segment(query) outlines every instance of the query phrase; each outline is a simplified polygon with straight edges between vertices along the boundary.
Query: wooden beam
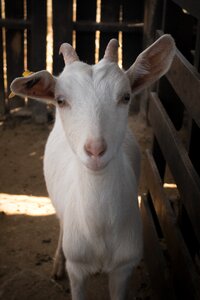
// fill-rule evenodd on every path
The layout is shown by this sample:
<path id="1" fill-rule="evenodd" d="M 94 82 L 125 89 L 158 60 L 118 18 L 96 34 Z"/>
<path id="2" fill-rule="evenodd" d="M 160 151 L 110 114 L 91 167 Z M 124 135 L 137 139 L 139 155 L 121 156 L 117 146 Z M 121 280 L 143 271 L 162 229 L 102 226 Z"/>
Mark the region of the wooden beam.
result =
<path id="1" fill-rule="evenodd" d="M 17 19 L 9 18 L 5 18 L 7 19 L 0 19 L 0 26 L 1 28 L 4 27 L 7 29 L 29 29 L 31 25 L 31 22 L 29 20 Z"/>
<path id="2" fill-rule="evenodd" d="M 143 29 L 143 22 L 139 23 L 121 22 L 112 22 L 110 23 L 106 22 L 102 22 L 98 23 L 89 21 L 77 21 L 73 23 L 73 29 L 79 32 L 94 32 L 100 30 L 98 31 L 105 32 L 115 32 L 115 33 L 120 31 L 127 32 L 138 32 L 142 33 Z"/>

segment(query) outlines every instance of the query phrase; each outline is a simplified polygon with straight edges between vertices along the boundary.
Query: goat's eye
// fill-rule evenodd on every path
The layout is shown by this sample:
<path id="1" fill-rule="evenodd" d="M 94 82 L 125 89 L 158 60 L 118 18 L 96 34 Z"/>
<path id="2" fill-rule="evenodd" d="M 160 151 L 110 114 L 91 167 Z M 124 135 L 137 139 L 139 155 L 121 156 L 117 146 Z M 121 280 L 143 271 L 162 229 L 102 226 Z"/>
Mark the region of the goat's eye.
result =
<path id="1" fill-rule="evenodd" d="M 118 103 L 121 104 L 128 104 L 130 100 L 130 95 L 131 94 L 127 93 L 123 95 L 120 99 Z"/>
<path id="2" fill-rule="evenodd" d="M 67 105 L 67 103 L 65 99 L 63 98 L 57 98 L 56 100 L 59 107 L 65 107 L 63 106 Z"/>

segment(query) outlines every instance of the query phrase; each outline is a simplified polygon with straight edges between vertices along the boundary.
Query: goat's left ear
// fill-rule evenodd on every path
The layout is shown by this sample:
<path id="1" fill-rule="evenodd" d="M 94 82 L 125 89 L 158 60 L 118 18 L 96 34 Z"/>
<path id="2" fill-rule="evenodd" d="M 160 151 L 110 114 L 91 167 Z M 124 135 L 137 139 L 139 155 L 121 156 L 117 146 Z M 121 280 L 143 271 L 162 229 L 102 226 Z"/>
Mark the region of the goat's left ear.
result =
<path id="1" fill-rule="evenodd" d="M 161 37 L 149 47 L 140 54 L 137 58 L 134 64 L 128 69 L 126 73 L 131 83 L 132 92 L 136 94 L 153 83 L 166 73 L 169 69 L 173 60 L 176 48 L 175 43 L 171 35 L 166 34 Z"/>
<path id="2" fill-rule="evenodd" d="M 26 77 L 21 77 L 17 78 L 12 82 L 10 87 L 12 92 L 17 95 L 25 97 L 29 97 L 35 99 L 41 100 L 54 103 L 54 97 L 55 83 L 56 79 L 47 71 L 43 70 Z"/>

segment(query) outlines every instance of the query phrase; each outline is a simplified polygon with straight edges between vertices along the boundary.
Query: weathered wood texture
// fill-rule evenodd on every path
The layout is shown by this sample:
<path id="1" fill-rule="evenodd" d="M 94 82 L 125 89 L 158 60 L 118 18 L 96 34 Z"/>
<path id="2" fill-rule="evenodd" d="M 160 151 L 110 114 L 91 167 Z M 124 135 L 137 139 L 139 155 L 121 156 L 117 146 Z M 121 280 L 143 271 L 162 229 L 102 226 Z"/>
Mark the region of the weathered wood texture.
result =
<path id="1" fill-rule="evenodd" d="M 160 231 L 159 236 L 163 236 L 166 246 L 167 254 L 166 258 L 169 273 L 172 274 L 172 281 L 176 299 L 200 299 L 200 281 L 198 261 L 200 250 L 200 168 L 199 155 L 200 147 L 197 142 L 200 136 L 200 77 L 199 73 L 200 67 L 200 2 L 184 0 L 146 0 L 144 33 L 145 45 L 164 33 L 169 33 L 174 37 L 178 49 L 169 72 L 160 81 L 155 92 L 150 94 L 149 103 L 148 120 L 152 127 L 154 136 L 153 141 L 152 154 L 147 150 L 146 169 L 145 173 L 147 181 L 148 194 L 152 204 L 149 211 L 152 215 L 155 226 Z M 171 181 L 176 188 L 179 196 L 175 215 L 169 193 L 163 186 L 167 179 Z M 155 239 L 148 237 L 145 248 L 151 247 L 151 238 L 153 244 Z M 158 6 L 160 13 L 160 18 L 159 22 L 154 19 L 158 14 Z M 152 262 L 148 261 L 151 278 Z"/>
<path id="2" fill-rule="evenodd" d="M 123 65 L 124 69 L 128 69 L 142 50 L 142 48 L 143 36 L 138 32 L 140 31 L 134 31 L 132 32 L 127 32 L 123 33 Z M 133 19 L 135 24 L 143 24 L 144 20 L 144 2 L 142 1 L 132 1 L 124 0 L 122 9 L 123 21 L 127 22 L 131 22 Z"/>
<path id="3" fill-rule="evenodd" d="M 118 0 L 117 1 L 113 0 L 102 0 L 101 3 L 101 22 L 108 22 L 106 23 L 113 22 L 119 22 L 120 12 L 120 1 Z M 118 40 L 118 32 L 112 33 L 106 33 L 102 32 L 100 35 L 100 42 L 99 57 L 100 59 L 103 57 L 106 45 L 108 44 L 109 40 L 113 38 L 117 38 Z"/>
<path id="4" fill-rule="evenodd" d="M 178 226 L 177 221 L 171 206 L 167 198 L 163 188 L 163 183 L 160 177 L 153 157 L 149 151 L 146 152 L 147 157 L 146 172 L 146 176 L 151 196 L 159 221 L 170 257 L 171 275 L 174 281 L 174 288 L 178 297 L 185 297 L 189 299 L 200 299 L 200 288 L 194 265 L 184 241 L 180 230 Z"/>
<path id="5" fill-rule="evenodd" d="M 53 72 L 56 76 L 57 75 L 61 72 L 64 66 L 64 62 L 62 56 L 59 56 L 59 49 L 61 44 L 65 42 L 72 44 L 72 17 L 73 5 L 72 1 L 59 1 L 53 0 L 52 4 L 53 16 Z"/>
<path id="6" fill-rule="evenodd" d="M 47 22 L 47 5 L 46 0 L 32 0 L 27 2 L 27 17 L 31 22 L 31 29 L 28 33 L 28 41 L 27 39 L 28 47 L 28 68 L 33 72 L 41 70 L 46 68 L 46 44 Z M 47 120 L 47 112 L 46 105 L 40 102 L 30 99 L 29 100 L 29 106 L 32 110 L 33 114 L 33 118 L 36 123 L 45 123 Z"/>
<path id="7" fill-rule="evenodd" d="M 175 129 L 155 93 L 153 93 L 150 100 L 149 115 L 149 119 L 156 137 L 166 161 L 168 162 L 170 169 L 176 182 L 182 198 L 184 204 L 187 209 L 189 215 L 195 232 L 200 244 L 200 230 L 199 232 L 200 224 L 200 200 L 200 180 L 194 168 L 184 147 L 179 139 L 178 135 Z"/>
<path id="8" fill-rule="evenodd" d="M 95 61 L 95 32 L 81 32 L 77 31 L 76 34 L 76 49 L 81 60 L 82 60 L 92 65 Z M 77 0 L 77 12 L 76 17 L 77 21 L 96 21 L 96 1 L 92 0 L 80 1 L 82 0 Z"/>
<path id="9" fill-rule="evenodd" d="M 19 30 L 8 29 L 6 32 L 6 55 L 7 71 L 7 75 L 8 93 L 9 91 L 9 86 L 13 79 L 23 73 L 24 65 L 24 39 L 23 30 Z M 24 18 L 23 0 L 9 0 L 5 2 L 5 10 L 6 18 Z M 16 96 L 8 102 L 10 109 L 18 107 L 24 105 L 24 100 L 20 97 Z"/>
<path id="10" fill-rule="evenodd" d="M 163 252 L 161 248 L 159 240 L 154 223 L 148 201 L 147 197 L 143 196 L 141 203 L 141 212 L 143 220 L 144 244 L 144 258 L 149 270 L 151 280 L 151 284 L 154 292 L 153 299 L 158 300 L 162 299 L 163 300 L 171 300 L 175 299 L 173 290 L 172 285 L 171 278 L 169 278 L 169 272 L 167 264 L 165 260 Z"/>
<path id="11" fill-rule="evenodd" d="M 3 66 L 3 42 L 2 31 L 0 28 L 0 88 L 0 116 L 2 116 L 4 115 L 6 110 L 5 95 L 4 77 Z M 1 0 L 0 2 L 0 17 L 1 15 Z"/>

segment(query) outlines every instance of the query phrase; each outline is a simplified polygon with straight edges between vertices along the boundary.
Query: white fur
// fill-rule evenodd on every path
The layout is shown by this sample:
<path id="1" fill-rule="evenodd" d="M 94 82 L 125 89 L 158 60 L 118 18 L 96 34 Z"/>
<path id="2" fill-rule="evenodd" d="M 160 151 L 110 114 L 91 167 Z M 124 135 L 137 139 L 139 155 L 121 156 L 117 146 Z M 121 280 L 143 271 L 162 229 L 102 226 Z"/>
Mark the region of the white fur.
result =
<path id="1" fill-rule="evenodd" d="M 137 186 L 139 173 L 140 155 L 137 143 L 127 127 L 128 113 L 128 105 L 117 103 L 124 94 L 130 91 L 129 80 L 116 64 L 102 61 L 97 65 L 92 67 L 79 62 L 74 63 L 66 66 L 63 72 L 57 80 L 56 93 L 65 97 L 70 104 L 71 108 L 57 108 L 55 125 L 50 135 L 46 146 L 44 162 L 44 170 L 48 191 L 57 212 L 63 232 L 63 240 L 62 244 L 69 276 L 72 282 L 72 295 L 74 292 L 74 299 L 81 297 L 79 292 L 73 291 L 73 283 L 75 279 L 80 282 L 89 274 L 101 271 L 111 273 L 111 282 L 113 272 L 121 272 L 122 268 L 125 268 L 123 279 L 129 276 L 131 270 L 140 260 L 142 253 L 142 231 L 141 222 L 137 199 Z M 100 170 L 94 171 L 89 168 L 93 163 L 84 151 L 84 145 L 88 138 L 94 138 L 103 137 L 109 147 L 100 162 L 104 168 Z M 117 289 L 119 295 L 114 298 L 114 291 L 110 292 L 113 299 L 122 299 L 120 293 L 124 294 L 123 287 L 121 293 L 115 285 L 111 289 Z M 134 168 L 130 165 L 134 163 Z"/>

